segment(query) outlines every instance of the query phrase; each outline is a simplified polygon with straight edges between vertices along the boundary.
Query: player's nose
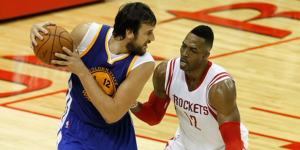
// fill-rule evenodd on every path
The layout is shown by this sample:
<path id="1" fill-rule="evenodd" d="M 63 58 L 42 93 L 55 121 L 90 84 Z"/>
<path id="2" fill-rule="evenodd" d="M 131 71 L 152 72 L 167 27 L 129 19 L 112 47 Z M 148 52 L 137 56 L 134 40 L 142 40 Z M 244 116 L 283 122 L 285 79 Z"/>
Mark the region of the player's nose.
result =
<path id="1" fill-rule="evenodd" d="M 150 33 L 149 39 L 150 41 L 154 41 L 155 40 L 155 36 L 153 32 L 151 35 Z"/>
<path id="2" fill-rule="evenodd" d="M 182 50 L 181 55 L 185 57 L 188 57 L 188 49 L 186 48 Z"/>

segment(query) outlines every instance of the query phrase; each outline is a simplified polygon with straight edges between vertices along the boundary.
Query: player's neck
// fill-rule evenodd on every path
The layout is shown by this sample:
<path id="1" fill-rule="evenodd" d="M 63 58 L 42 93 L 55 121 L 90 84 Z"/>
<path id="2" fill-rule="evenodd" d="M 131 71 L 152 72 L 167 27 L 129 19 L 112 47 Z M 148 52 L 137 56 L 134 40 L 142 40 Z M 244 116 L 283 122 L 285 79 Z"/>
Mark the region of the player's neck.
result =
<path id="1" fill-rule="evenodd" d="M 128 51 L 126 47 L 127 43 L 125 40 L 125 39 L 120 40 L 120 38 L 118 37 L 111 37 L 109 41 L 108 42 L 108 46 L 111 53 L 116 54 L 121 54 L 128 53 Z"/>
<path id="2" fill-rule="evenodd" d="M 202 61 L 204 62 L 200 64 L 200 66 L 194 69 L 189 71 L 185 71 L 186 76 L 188 83 L 191 83 L 198 84 L 198 83 L 201 79 L 204 74 L 205 71 L 208 64 L 208 61 Z"/>

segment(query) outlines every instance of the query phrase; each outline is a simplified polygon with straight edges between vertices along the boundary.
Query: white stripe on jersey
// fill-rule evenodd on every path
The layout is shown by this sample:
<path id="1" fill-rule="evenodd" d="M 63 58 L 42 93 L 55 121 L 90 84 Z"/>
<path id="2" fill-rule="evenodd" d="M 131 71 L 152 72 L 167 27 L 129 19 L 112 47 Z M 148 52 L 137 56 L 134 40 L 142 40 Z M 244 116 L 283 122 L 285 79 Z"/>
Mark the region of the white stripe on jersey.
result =
<path id="1" fill-rule="evenodd" d="M 169 73 L 168 77 L 169 76 L 167 79 L 168 79 L 167 82 L 166 89 L 167 95 L 169 95 L 169 91 L 171 84 L 173 76 L 174 69 L 175 63 L 176 58 L 174 58 L 170 60 L 170 67 L 167 68 L 171 69 L 169 71 L 167 70 Z"/>
<path id="2" fill-rule="evenodd" d="M 66 104 L 67 102 L 66 107 L 64 113 L 60 121 L 60 122 L 57 135 L 57 144 L 56 142 L 57 146 L 58 146 L 58 145 L 62 138 L 61 130 L 64 126 L 66 121 L 66 119 L 68 115 L 70 110 L 70 106 L 72 102 L 73 99 L 72 98 L 70 95 L 70 93 L 72 89 L 72 81 L 69 79 L 69 84 L 68 82 L 69 87 L 68 89 L 68 93 L 66 97 Z M 71 73 L 70 76 L 69 78 L 72 78 L 71 77 Z M 57 150 L 58 147 L 56 147 Z"/>

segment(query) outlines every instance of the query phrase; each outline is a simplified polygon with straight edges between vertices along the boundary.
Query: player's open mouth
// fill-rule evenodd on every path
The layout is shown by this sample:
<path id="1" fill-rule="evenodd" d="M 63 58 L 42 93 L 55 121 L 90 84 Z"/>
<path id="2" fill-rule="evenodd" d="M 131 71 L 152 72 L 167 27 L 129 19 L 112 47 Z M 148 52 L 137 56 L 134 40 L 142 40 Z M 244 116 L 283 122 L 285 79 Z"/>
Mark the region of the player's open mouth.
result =
<path id="1" fill-rule="evenodd" d="M 185 63 L 187 63 L 187 60 L 186 60 L 182 58 L 181 57 L 180 62 Z"/>
<path id="2" fill-rule="evenodd" d="M 148 41 L 143 45 L 147 48 L 148 48 L 148 44 L 152 43 L 150 42 L 152 41 Z"/>
<path id="3" fill-rule="evenodd" d="M 187 61 L 185 59 L 181 58 L 180 60 L 180 64 L 183 68 L 187 63 Z"/>

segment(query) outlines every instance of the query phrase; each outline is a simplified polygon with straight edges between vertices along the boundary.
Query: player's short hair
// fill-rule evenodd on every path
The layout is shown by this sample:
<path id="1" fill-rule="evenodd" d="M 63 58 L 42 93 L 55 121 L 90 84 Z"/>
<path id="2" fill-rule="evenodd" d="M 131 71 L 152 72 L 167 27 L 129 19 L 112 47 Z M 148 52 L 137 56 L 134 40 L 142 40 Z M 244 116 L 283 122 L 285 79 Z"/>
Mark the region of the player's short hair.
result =
<path id="1" fill-rule="evenodd" d="M 209 51 L 213 46 L 214 36 L 212 29 L 208 26 L 204 25 L 200 25 L 196 27 L 189 32 L 192 33 L 199 37 L 200 37 L 204 39 L 205 39 L 205 45 L 208 47 Z"/>
<path id="2" fill-rule="evenodd" d="M 128 29 L 132 30 L 134 35 L 137 35 L 142 23 L 147 24 L 154 25 L 152 26 L 156 25 L 156 18 L 154 14 L 147 4 L 146 4 L 139 2 L 135 2 L 133 3 L 127 3 L 121 6 L 116 16 L 115 21 L 113 33 L 114 38 L 115 37 L 120 36 L 123 40 L 125 37 L 126 33 L 126 29 Z"/>

